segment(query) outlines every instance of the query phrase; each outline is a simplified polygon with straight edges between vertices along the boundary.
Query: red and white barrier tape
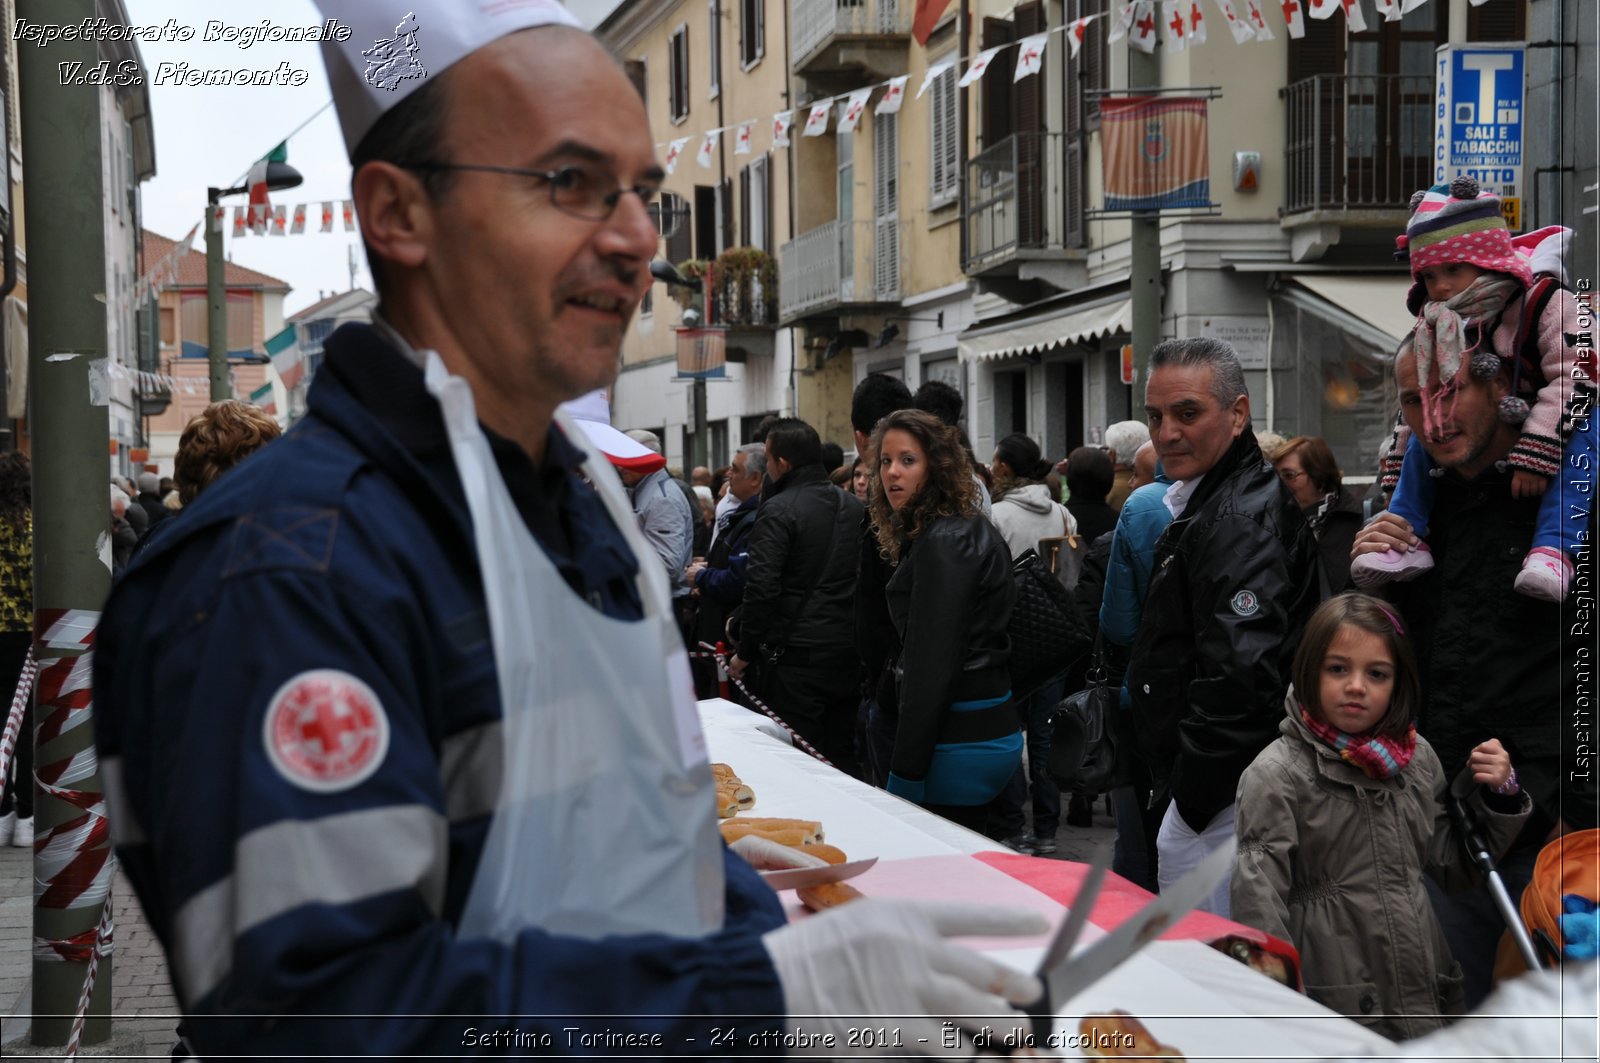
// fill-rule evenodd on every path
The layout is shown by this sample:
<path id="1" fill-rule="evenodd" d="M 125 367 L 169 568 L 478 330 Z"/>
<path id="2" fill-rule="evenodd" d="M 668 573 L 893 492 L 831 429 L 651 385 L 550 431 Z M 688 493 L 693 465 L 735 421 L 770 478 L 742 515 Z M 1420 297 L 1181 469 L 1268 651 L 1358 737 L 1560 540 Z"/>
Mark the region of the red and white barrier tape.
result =
<path id="1" fill-rule="evenodd" d="M 3 734 L 0 738 L 0 790 L 4 789 L 10 773 L 25 711 L 37 671 L 37 665 L 30 645 L 23 664 L 14 696 L 8 714 Z"/>
<path id="2" fill-rule="evenodd" d="M 34 848 L 34 890 L 36 907 L 60 910 L 100 909 L 100 920 L 94 928 L 60 939 L 34 937 L 33 953 L 36 960 L 88 964 L 86 977 L 66 1056 L 75 1057 L 101 957 L 110 955 L 113 944 L 111 888 L 115 865 L 103 794 L 77 786 L 96 775 L 99 760 L 91 745 L 67 757 L 34 768 L 40 791 L 79 810 L 80 814 L 36 833 Z M 86 610 L 38 610 L 36 617 L 39 647 L 66 653 L 39 666 L 37 673 L 39 719 L 35 738 L 39 747 L 87 724 L 92 717 L 92 650 L 100 613 Z"/>
<path id="3" fill-rule="evenodd" d="M 710 657 L 717 661 L 719 672 L 719 681 L 725 674 L 738 687 L 753 708 L 762 713 L 781 726 L 796 746 L 824 764 L 832 766 L 831 762 L 797 732 L 773 710 L 751 692 L 745 685 L 740 677 L 734 676 L 728 668 L 728 656 L 716 647 L 704 642 L 700 642 L 703 652 L 690 652 L 690 657 Z"/>
<path id="4" fill-rule="evenodd" d="M 108 893 L 103 904 L 100 920 L 93 932 L 94 938 L 91 944 L 85 983 L 79 999 L 74 1020 L 64 1055 L 66 1059 L 76 1059 L 96 980 L 100 956 L 110 954 L 114 930 L 111 898 Z"/>

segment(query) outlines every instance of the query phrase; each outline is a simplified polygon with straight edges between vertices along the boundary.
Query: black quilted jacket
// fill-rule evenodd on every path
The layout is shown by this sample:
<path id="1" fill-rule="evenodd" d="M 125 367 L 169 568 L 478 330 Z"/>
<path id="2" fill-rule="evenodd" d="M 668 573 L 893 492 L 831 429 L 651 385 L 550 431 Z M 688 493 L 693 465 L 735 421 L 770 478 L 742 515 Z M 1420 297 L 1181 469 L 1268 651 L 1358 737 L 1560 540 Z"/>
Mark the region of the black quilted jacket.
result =
<path id="1" fill-rule="evenodd" d="M 1252 431 L 1246 430 L 1203 479 L 1180 517 L 1168 526 L 1156 546 L 1152 576 L 1128 671 L 1138 744 L 1149 767 L 1157 800 L 1169 791 L 1185 821 L 1198 832 L 1234 799 L 1238 779 L 1256 755 L 1276 738 L 1292 660 L 1303 627 L 1319 596 L 1316 544 L 1297 503 L 1261 453 Z"/>

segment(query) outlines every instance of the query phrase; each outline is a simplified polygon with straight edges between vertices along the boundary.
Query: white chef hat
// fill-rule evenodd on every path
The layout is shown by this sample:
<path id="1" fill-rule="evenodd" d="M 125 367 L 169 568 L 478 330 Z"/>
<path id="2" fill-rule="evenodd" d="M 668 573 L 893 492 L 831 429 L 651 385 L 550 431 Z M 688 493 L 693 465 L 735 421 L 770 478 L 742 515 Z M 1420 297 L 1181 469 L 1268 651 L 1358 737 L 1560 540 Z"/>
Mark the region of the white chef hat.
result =
<path id="1" fill-rule="evenodd" d="M 577 19 L 558 0 L 315 0 L 325 19 L 335 19 L 350 31 L 345 40 L 322 40 L 323 56 L 348 152 L 353 155 L 358 144 L 382 115 L 432 78 L 478 49 L 510 33 L 547 24 L 581 28 Z"/>
<path id="2" fill-rule="evenodd" d="M 665 467 L 666 458 L 613 427 L 610 421 L 610 406 L 603 388 L 563 404 L 559 408 L 573 419 L 584 432 L 591 444 L 602 452 L 614 466 L 646 474 Z"/>

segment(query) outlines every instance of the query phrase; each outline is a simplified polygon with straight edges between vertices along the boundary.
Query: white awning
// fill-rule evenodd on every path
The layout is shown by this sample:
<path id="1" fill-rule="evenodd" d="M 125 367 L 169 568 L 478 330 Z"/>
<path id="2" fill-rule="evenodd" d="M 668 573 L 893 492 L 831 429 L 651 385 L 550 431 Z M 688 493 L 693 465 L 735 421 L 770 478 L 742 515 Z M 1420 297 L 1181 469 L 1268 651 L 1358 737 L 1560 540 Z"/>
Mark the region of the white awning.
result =
<path id="1" fill-rule="evenodd" d="M 971 328 L 959 338 L 958 349 L 962 361 L 987 361 L 1043 352 L 1064 345 L 1129 330 L 1131 326 L 1131 298 L 1124 295 L 1086 307 L 1071 308 L 1035 315 L 1015 322 Z"/>
<path id="2" fill-rule="evenodd" d="M 1387 351 L 1394 350 L 1415 325 L 1415 317 L 1406 308 L 1406 297 L 1412 282 L 1407 274 L 1362 275 L 1321 273 L 1293 273 L 1288 278 L 1294 283 L 1279 290 L 1285 297 Z M 1308 299 L 1295 290 L 1295 284 L 1305 289 L 1315 298 Z"/>

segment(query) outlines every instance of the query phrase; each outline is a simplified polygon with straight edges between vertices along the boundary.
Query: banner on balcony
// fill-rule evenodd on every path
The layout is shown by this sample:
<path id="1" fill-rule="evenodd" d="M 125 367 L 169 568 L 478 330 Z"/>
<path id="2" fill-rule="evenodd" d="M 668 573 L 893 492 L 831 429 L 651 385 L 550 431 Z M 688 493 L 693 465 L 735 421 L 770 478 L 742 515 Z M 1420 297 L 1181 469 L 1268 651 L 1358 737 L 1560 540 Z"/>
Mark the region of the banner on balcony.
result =
<path id="1" fill-rule="evenodd" d="M 1101 103 L 1104 161 L 1105 211 L 1130 211 L 1209 208 L 1207 104 L 1202 98 L 1106 97 Z"/>
<path id="2" fill-rule="evenodd" d="M 677 367 L 679 376 L 703 379 L 722 378 L 726 375 L 726 359 L 725 330 L 718 328 L 681 328 L 676 330 L 677 342 Z"/>

